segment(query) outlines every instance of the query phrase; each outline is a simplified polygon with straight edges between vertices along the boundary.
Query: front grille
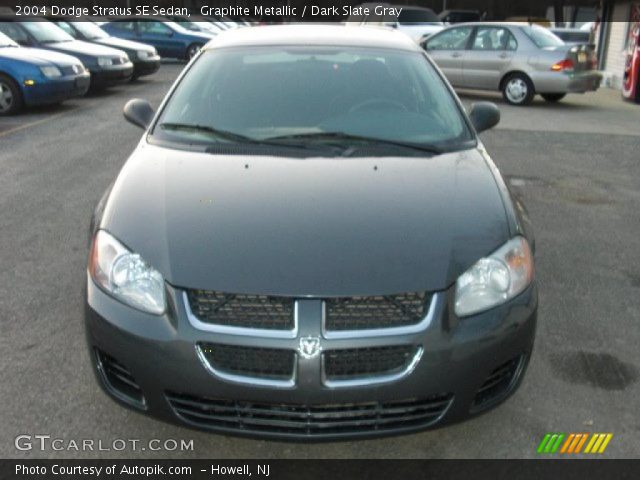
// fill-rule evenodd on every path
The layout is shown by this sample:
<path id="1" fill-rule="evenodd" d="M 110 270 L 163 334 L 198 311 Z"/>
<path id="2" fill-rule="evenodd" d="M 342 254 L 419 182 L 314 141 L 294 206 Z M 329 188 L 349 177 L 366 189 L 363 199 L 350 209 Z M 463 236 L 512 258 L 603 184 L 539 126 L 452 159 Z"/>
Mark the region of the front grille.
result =
<path id="1" fill-rule="evenodd" d="M 220 344 L 205 343 L 197 345 L 206 362 L 214 369 L 219 372 L 248 377 L 278 380 L 284 380 L 293 378 L 295 366 L 295 351 L 291 350 L 267 348 L 258 348 Z"/>
<path id="2" fill-rule="evenodd" d="M 97 349 L 95 351 L 99 373 L 107 390 L 122 400 L 135 406 L 143 407 L 145 402 L 142 390 L 128 369 L 114 358 Z"/>
<path id="3" fill-rule="evenodd" d="M 197 397 L 189 395 L 167 392 L 167 399 L 177 416 L 187 423 L 203 428 L 220 429 L 250 433 L 255 432 L 311 437 L 324 435 L 391 431 L 411 427 L 425 427 L 436 423 L 445 413 L 453 398 L 452 394 L 442 394 L 425 398 L 383 402 L 341 403 L 322 405 L 309 405 L 255 402 Z"/>
<path id="4" fill-rule="evenodd" d="M 420 322 L 427 314 L 431 297 L 427 292 L 418 292 L 395 295 L 349 297 L 330 299 L 326 300 L 326 310 L 325 329 L 329 331 L 339 331 L 399 327 L 413 325 Z"/>
<path id="5" fill-rule="evenodd" d="M 294 309 L 294 300 L 291 298 L 260 295 L 239 295 L 203 290 L 188 290 L 187 294 L 190 307 L 193 314 L 202 322 L 226 326 L 275 330 L 292 330 L 294 325 L 293 313 Z"/>
<path id="6" fill-rule="evenodd" d="M 519 356 L 495 368 L 484 382 L 476 394 L 474 399 L 473 408 L 477 410 L 489 405 L 499 400 L 510 391 L 515 379 L 515 375 L 522 369 L 519 368 L 524 360 L 524 356 Z"/>
<path id="7" fill-rule="evenodd" d="M 324 364 L 324 372 L 326 380 L 346 380 L 371 376 L 391 375 L 406 370 L 418 353 L 418 347 L 410 345 L 393 346 L 332 350 L 327 351 L 323 354 Z"/>

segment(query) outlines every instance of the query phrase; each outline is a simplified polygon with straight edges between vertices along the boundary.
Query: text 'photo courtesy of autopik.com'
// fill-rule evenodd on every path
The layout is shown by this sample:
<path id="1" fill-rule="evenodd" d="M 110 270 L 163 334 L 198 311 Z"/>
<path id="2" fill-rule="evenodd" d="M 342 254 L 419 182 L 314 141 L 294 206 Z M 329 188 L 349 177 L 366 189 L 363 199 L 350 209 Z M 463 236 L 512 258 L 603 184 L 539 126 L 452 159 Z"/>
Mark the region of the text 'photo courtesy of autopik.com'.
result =
<path id="1" fill-rule="evenodd" d="M 270 478 L 281 479 L 426 478 L 638 478 L 640 468 L 640 0 L 331 0 L 54 0 L 0 0 L 0 479 L 71 478 Z"/>

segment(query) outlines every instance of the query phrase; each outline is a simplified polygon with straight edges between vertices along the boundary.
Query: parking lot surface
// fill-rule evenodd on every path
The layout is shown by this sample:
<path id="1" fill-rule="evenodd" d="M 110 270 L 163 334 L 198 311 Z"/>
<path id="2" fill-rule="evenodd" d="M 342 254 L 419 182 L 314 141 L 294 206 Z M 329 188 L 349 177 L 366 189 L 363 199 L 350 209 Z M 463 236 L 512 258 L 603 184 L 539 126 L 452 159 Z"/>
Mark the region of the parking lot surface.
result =
<path id="1" fill-rule="evenodd" d="M 535 457 L 537 445 L 546 432 L 613 432 L 605 457 L 638 457 L 640 450 L 640 420 L 637 413 L 640 390 L 640 241 L 640 107 L 620 101 L 619 93 L 608 90 L 582 96 L 570 96 L 555 106 L 538 99 L 530 108 L 509 107 L 494 94 L 465 92 L 461 96 L 466 105 L 479 100 L 497 101 L 504 115 L 499 127 L 481 136 L 496 163 L 529 209 L 537 235 L 537 274 L 540 290 L 539 324 L 535 351 L 521 389 L 502 406 L 470 421 L 409 436 L 344 443 L 298 444 L 233 438 L 168 425 L 121 408 L 103 394 L 94 381 L 85 344 L 83 326 L 83 289 L 90 215 L 96 203 L 140 138 L 141 131 L 125 122 L 120 111 L 128 98 L 144 97 L 157 106 L 182 67 L 171 63 L 151 78 L 52 108 L 36 109 L 16 117 L 0 119 L 0 411 L 0 457 L 303 458 L 506 458 Z M 69 440 L 94 439 L 110 446 L 114 439 L 139 439 L 143 446 L 148 439 L 193 439 L 193 451 L 92 451 L 16 450 L 13 439 L 20 434 L 43 435 Z"/>

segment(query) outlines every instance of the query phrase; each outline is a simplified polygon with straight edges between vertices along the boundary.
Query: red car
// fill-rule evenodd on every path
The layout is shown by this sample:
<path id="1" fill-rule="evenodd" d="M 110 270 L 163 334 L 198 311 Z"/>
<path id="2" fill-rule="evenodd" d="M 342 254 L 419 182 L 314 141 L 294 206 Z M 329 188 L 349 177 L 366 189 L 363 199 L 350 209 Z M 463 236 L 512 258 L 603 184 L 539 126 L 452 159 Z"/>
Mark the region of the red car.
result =
<path id="1" fill-rule="evenodd" d="M 640 22 L 636 22 L 630 35 L 631 39 L 627 53 L 623 81 L 623 88 L 622 93 L 624 98 L 640 103 Z"/>

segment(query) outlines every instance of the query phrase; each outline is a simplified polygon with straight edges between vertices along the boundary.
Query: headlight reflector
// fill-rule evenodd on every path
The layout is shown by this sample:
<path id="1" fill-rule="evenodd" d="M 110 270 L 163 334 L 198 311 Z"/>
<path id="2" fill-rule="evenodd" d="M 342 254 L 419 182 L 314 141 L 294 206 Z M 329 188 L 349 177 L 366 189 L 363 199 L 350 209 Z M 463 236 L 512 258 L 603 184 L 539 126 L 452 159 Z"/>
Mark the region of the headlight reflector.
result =
<path id="1" fill-rule="evenodd" d="M 481 259 L 458 278 L 455 293 L 455 311 L 457 316 L 462 317 L 483 311 L 505 302 L 521 293 L 533 281 L 534 271 L 533 257 L 528 243 L 525 238 L 519 236 L 513 238 L 491 255 Z"/>
<path id="2" fill-rule="evenodd" d="M 90 258 L 89 271 L 94 281 L 108 293 L 120 301 L 140 310 L 157 315 L 164 313 L 166 305 L 164 280 L 161 274 L 150 266 L 137 254 L 131 252 L 107 232 L 101 230 L 95 235 Z"/>
<path id="3" fill-rule="evenodd" d="M 42 66 L 44 67 L 40 67 L 41 72 L 48 78 L 55 78 L 63 76 L 60 70 L 60 69 L 55 66 Z"/>

